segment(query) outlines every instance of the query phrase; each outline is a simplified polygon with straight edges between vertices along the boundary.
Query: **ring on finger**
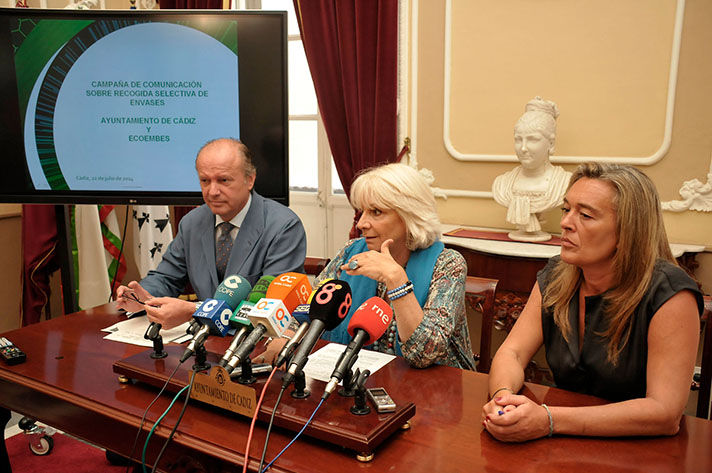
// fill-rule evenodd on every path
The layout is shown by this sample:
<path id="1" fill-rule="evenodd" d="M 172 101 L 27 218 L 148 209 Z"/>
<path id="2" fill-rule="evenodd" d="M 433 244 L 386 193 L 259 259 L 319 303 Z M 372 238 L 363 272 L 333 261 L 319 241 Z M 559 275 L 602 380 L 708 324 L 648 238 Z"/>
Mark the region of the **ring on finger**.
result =
<path id="1" fill-rule="evenodd" d="M 348 263 L 348 269 L 352 270 L 356 270 L 359 266 L 358 260 L 356 259 L 354 259 Z"/>

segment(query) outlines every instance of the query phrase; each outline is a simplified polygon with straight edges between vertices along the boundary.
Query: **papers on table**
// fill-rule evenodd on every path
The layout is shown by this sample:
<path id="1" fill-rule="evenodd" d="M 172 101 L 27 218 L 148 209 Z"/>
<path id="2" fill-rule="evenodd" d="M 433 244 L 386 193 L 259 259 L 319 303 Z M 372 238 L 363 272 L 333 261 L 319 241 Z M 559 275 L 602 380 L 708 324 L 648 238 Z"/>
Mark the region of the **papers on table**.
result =
<path id="1" fill-rule="evenodd" d="M 144 335 L 150 323 L 147 317 L 137 317 L 119 322 L 101 330 L 110 333 L 104 339 L 148 347 L 153 347 L 152 341 L 144 339 Z M 192 338 L 185 332 L 188 326 L 188 322 L 171 329 L 161 329 L 160 333 L 164 343 L 181 343 Z"/>
<path id="2" fill-rule="evenodd" d="M 306 376 L 325 382 L 328 382 L 339 358 L 347 346 L 336 343 L 330 343 L 308 356 L 310 357 L 304 368 L 304 372 Z M 354 373 L 358 367 L 362 372 L 367 368 L 372 375 L 374 373 L 395 358 L 396 356 L 365 349 L 359 351 L 358 358 L 353 368 Z"/>

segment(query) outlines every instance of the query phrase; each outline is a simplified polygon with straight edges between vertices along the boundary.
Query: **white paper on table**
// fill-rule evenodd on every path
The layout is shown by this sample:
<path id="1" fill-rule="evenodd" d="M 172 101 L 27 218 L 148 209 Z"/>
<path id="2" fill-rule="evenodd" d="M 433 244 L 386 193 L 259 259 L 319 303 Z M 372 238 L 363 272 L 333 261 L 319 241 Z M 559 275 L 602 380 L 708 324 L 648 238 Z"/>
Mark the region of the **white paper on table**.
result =
<path id="1" fill-rule="evenodd" d="M 328 382 L 339 358 L 345 349 L 346 345 L 335 343 L 330 343 L 310 355 L 307 363 L 304 368 L 305 375 L 311 378 L 319 380 L 324 382 Z M 395 355 L 391 355 L 365 349 L 359 351 L 358 358 L 352 369 L 354 373 L 357 367 L 363 372 L 366 368 L 373 374 L 395 358 Z"/>
<path id="2" fill-rule="evenodd" d="M 137 317 L 119 322 L 101 330 L 109 333 L 104 339 L 125 343 L 148 347 L 153 347 L 153 341 L 144 339 L 144 335 L 150 323 L 147 317 Z M 192 337 L 185 333 L 189 323 L 187 322 L 171 329 L 160 329 L 160 335 L 162 336 L 164 343 L 180 343 Z"/>

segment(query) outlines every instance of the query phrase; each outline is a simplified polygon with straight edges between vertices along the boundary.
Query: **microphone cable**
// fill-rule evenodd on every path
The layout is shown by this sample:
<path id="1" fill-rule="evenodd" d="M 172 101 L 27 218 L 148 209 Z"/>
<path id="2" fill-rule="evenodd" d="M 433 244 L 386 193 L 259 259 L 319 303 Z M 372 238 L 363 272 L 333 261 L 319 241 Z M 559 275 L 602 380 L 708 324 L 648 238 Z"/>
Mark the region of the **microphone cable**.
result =
<path id="1" fill-rule="evenodd" d="M 262 469 L 266 455 L 266 452 L 276 412 L 286 388 L 283 386 L 280 391 L 277 398 L 271 414 L 267 429 L 260 461 L 257 471 L 259 473 Z M 305 332 L 308 326 L 308 321 L 300 324 L 299 328 L 292 338 L 292 340 L 298 340 L 291 351 L 286 351 L 286 357 L 282 363 L 282 365 L 276 365 L 275 368 L 284 365 L 286 370 L 288 366 L 294 351 L 303 338 L 304 332 L 299 336 L 300 330 Z"/>
<path id="2" fill-rule="evenodd" d="M 168 436 L 155 460 L 151 473 L 155 473 L 161 457 L 172 439 L 181 421 L 186 410 L 192 389 L 194 380 L 198 370 L 194 369 L 193 371 L 188 385 L 181 390 L 176 396 L 171 404 L 164 414 L 167 414 L 173 404 L 179 397 L 181 393 L 187 389 L 187 391 L 184 403 L 177 420 L 173 428 Z M 145 457 L 145 451 L 148 444 L 148 439 L 147 437 L 146 445 L 144 449 L 144 459 Z M 145 461 L 144 463 L 144 472 L 145 470 Z M 157 421 L 156 426 L 159 425 Z"/>
<path id="3" fill-rule="evenodd" d="M 128 473 L 131 466 L 131 460 L 135 451 L 140 435 L 142 431 L 145 420 L 148 412 L 152 406 L 160 397 L 165 390 L 168 385 L 170 381 L 176 373 L 181 364 L 180 362 L 175 368 L 166 381 L 163 386 L 159 391 L 155 398 L 151 401 L 145 410 L 141 419 L 137 433 L 133 443 L 132 448 L 128 457 L 129 461 L 126 468 L 126 473 Z"/>
<path id="4" fill-rule="evenodd" d="M 277 367 L 275 366 L 269 376 L 264 385 L 255 409 L 255 412 L 253 416 L 248 435 L 247 440 L 245 451 L 245 459 L 243 467 L 243 473 L 247 473 L 247 467 L 249 455 L 249 451 L 255 425 L 259 412 L 261 406 L 268 386 L 270 382 L 277 370 Z"/>
<path id="5" fill-rule="evenodd" d="M 189 386 L 186 386 L 180 390 L 173 399 L 166 410 L 162 413 L 154 424 L 149 432 L 145 441 L 142 453 L 142 468 L 144 473 L 147 473 L 145 459 L 147 447 L 151 436 L 161 421 L 167 414 L 175 403 L 179 397 Z"/>
<path id="6" fill-rule="evenodd" d="M 304 431 L 311 422 L 317 412 L 324 402 L 324 399 L 321 399 L 319 403 L 303 427 L 296 435 L 277 455 L 260 473 L 265 473 L 276 460 L 291 446 Z"/>
<path id="7" fill-rule="evenodd" d="M 260 462 L 257 472 L 262 471 L 262 467 L 264 463 L 266 452 L 273 423 L 277 409 L 281 401 L 283 395 L 287 388 L 282 388 L 278 396 L 274 407 L 271 415 L 267 430 Z"/>

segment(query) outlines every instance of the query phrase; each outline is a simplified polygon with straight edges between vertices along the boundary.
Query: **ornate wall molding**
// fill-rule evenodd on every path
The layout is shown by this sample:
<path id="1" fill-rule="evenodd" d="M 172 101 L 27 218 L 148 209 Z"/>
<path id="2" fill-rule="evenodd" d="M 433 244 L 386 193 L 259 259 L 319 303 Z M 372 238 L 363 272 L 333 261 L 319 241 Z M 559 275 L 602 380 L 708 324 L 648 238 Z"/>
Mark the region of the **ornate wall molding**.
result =
<path id="1" fill-rule="evenodd" d="M 677 212 L 681 212 L 689 210 L 704 212 L 712 212 L 712 157 L 710 161 L 710 167 L 707 176 L 707 182 L 704 184 L 696 178 L 691 180 L 685 181 L 679 191 L 682 200 L 677 200 L 662 202 L 662 209 L 666 211 Z"/>
<path id="2" fill-rule="evenodd" d="M 667 101 L 665 116 L 665 126 L 662 144 L 654 154 L 646 157 L 635 157 L 627 156 L 611 157 L 589 156 L 552 156 L 552 163 L 563 164 L 575 164 L 590 161 L 640 165 L 651 165 L 661 160 L 668 152 L 671 140 L 680 50 L 685 6 L 685 0 L 678 0 L 676 10 L 672 49 L 668 79 Z M 452 0 L 446 0 L 445 27 L 444 93 L 444 101 L 443 140 L 448 153 L 455 159 L 461 161 L 488 162 L 517 162 L 516 156 L 512 154 L 501 155 L 487 154 L 464 153 L 456 149 L 450 137 L 450 117 L 452 50 Z"/>

